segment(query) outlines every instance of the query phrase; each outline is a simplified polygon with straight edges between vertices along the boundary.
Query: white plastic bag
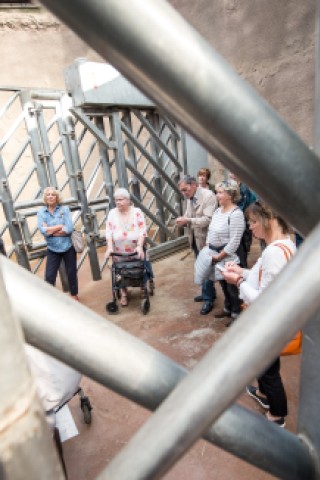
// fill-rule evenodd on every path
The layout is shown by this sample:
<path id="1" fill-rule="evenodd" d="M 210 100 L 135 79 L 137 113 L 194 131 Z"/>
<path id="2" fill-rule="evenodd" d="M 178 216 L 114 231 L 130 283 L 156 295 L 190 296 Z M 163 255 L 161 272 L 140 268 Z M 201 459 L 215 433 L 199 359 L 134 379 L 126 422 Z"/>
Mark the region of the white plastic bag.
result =
<path id="1" fill-rule="evenodd" d="M 203 280 L 208 279 L 214 280 L 214 270 L 212 262 L 212 256 L 219 254 L 216 251 L 212 250 L 206 245 L 199 253 L 196 259 L 194 270 L 194 280 L 195 284 L 200 285 L 202 284 Z"/>

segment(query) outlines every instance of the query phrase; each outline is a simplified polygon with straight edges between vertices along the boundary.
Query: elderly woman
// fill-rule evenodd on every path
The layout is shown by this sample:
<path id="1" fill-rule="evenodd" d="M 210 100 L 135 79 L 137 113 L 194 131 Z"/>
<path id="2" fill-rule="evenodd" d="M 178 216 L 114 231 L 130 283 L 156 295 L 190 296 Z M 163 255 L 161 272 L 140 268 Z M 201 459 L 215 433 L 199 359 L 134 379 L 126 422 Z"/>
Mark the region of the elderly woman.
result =
<path id="1" fill-rule="evenodd" d="M 116 207 L 109 212 L 106 227 L 106 237 L 107 243 L 106 258 L 109 259 L 111 253 L 117 254 L 118 253 L 136 253 L 136 258 L 144 259 L 144 251 L 143 247 L 147 234 L 145 218 L 141 210 L 131 205 L 130 196 L 129 192 L 124 188 L 120 188 L 115 191 L 114 196 Z M 120 303 L 123 307 L 128 305 L 127 290 L 123 287 L 120 292 L 121 294 Z M 121 257 L 113 256 L 114 261 L 121 261 Z"/>
<path id="2" fill-rule="evenodd" d="M 239 263 L 239 258 L 237 252 L 245 227 L 245 222 L 243 213 L 236 203 L 240 198 L 238 182 L 232 180 L 221 182 L 216 185 L 216 196 L 219 206 L 214 213 L 209 227 L 206 244 L 218 254 L 212 255 L 212 263 L 222 265 L 226 262 L 230 262 Z M 225 298 L 223 310 L 215 313 L 215 318 L 231 317 L 231 321 L 227 323 L 227 327 L 237 318 L 240 313 L 240 301 L 237 287 L 227 283 L 223 278 L 220 282 Z M 217 269 L 215 269 L 217 277 Z"/>
<path id="3" fill-rule="evenodd" d="M 49 283 L 54 286 L 56 282 L 57 274 L 62 260 L 64 261 L 71 295 L 75 300 L 79 300 L 78 295 L 77 260 L 76 253 L 71 240 L 71 234 L 73 230 L 73 226 L 69 207 L 61 205 L 61 200 L 59 191 L 50 186 L 44 189 L 43 200 L 46 206 L 41 208 L 37 214 L 38 228 L 45 238 L 47 245 L 47 259 L 45 273 L 45 280 Z"/>
<path id="4" fill-rule="evenodd" d="M 239 287 L 241 297 L 246 304 L 252 303 L 261 293 L 281 270 L 294 253 L 296 248 L 289 235 L 289 228 L 285 221 L 271 210 L 267 205 L 260 201 L 256 201 L 248 207 L 249 223 L 254 236 L 265 241 L 267 246 L 253 268 L 249 270 L 233 264 L 226 264 L 226 270 L 223 274 L 226 281 Z M 258 388 L 251 386 L 247 386 L 247 393 L 261 405 L 264 409 L 268 410 L 266 414 L 267 419 L 283 427 L 285 426 L 285 417 L 287 413 L 287 399 L 280 373 L 280 359 L 278 356 L 274 361 L 258 379 Z"/>

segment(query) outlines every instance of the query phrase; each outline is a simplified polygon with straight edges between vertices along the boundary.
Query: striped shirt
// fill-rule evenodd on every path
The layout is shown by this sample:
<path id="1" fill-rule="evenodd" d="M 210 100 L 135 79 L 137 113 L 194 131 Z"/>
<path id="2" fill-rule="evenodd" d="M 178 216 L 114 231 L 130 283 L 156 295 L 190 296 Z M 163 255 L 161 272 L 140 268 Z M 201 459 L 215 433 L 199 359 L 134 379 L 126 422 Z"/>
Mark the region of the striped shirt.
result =
<path id="1" fill-rule="evenodd" d="M 223 249 L 229 256 L 233 256 L 238 248 L 245 228 L 245 221 L 243 213 L 240 208 L 236 207 L 232 210 L 227 212 L 222 212 L 221 207 L 214 211 L 214 213 L 208 230 L 207 241 L 206 243 L 214 246 L 215 247 L 224 247 Z"/>

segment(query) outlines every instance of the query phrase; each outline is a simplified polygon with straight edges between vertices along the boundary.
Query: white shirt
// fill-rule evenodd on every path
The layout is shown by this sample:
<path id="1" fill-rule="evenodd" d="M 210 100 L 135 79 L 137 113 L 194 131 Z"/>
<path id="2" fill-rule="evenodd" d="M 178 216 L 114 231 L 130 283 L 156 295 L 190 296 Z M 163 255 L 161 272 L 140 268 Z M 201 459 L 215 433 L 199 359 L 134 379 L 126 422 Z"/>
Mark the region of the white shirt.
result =
<path id="1" fill-rule="evenodd" d="M 241 283 L 239 288 L 240 294 L 240 298 L 247 304 L 252 303 L 278 274 L 287 263 L 287 259 L 284 252 L 281 247 L 280 247 L 275 244 L 282 244 L 289 248 L 293 255 L 297 248 L 288 235 L 288 238 L 281 240 L 277 240 L 271 243 L 266 247 L 261 256 L 251 270 L 245 269 L 244 272 L 244 277 L 245 281 Z"/>

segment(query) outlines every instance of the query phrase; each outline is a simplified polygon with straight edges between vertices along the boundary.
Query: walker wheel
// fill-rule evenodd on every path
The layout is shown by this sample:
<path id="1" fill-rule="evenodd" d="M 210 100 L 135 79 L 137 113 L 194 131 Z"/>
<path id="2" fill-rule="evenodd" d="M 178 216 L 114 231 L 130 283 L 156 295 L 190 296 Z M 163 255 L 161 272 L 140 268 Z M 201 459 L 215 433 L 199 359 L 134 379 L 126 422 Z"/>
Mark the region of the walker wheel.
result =
<path id="1" fill-rule="evenodd" d="M 150 308 L 150 302 L 148 298 L 144 299 L 143 299 L 141 303 L 141 309 L 143 314 L 145 315 L 149 312 Z"/>
<path id="2" fill-rule="evenodd" d="M 153 279 L 150 279 L 149 282 L 149 294 L 150 296 L 154 296 L 155 285 Z"/>
<path id="3" fill-rule="evenodd" d="M 111 314 L 115 314 L 118 313 L 119 308 L 116 302 L 117 301 L 111 301 L 106 304 L 106 311 Z"/>
<path id="4" fill-rule="evenodd" d="M 89 406 L 85 404 L 85 405 L 82 406 L 83 415 L 84 419 L 84 422 L 87 424 L 91 424 L 92 418 L 91 412 Z"/>

